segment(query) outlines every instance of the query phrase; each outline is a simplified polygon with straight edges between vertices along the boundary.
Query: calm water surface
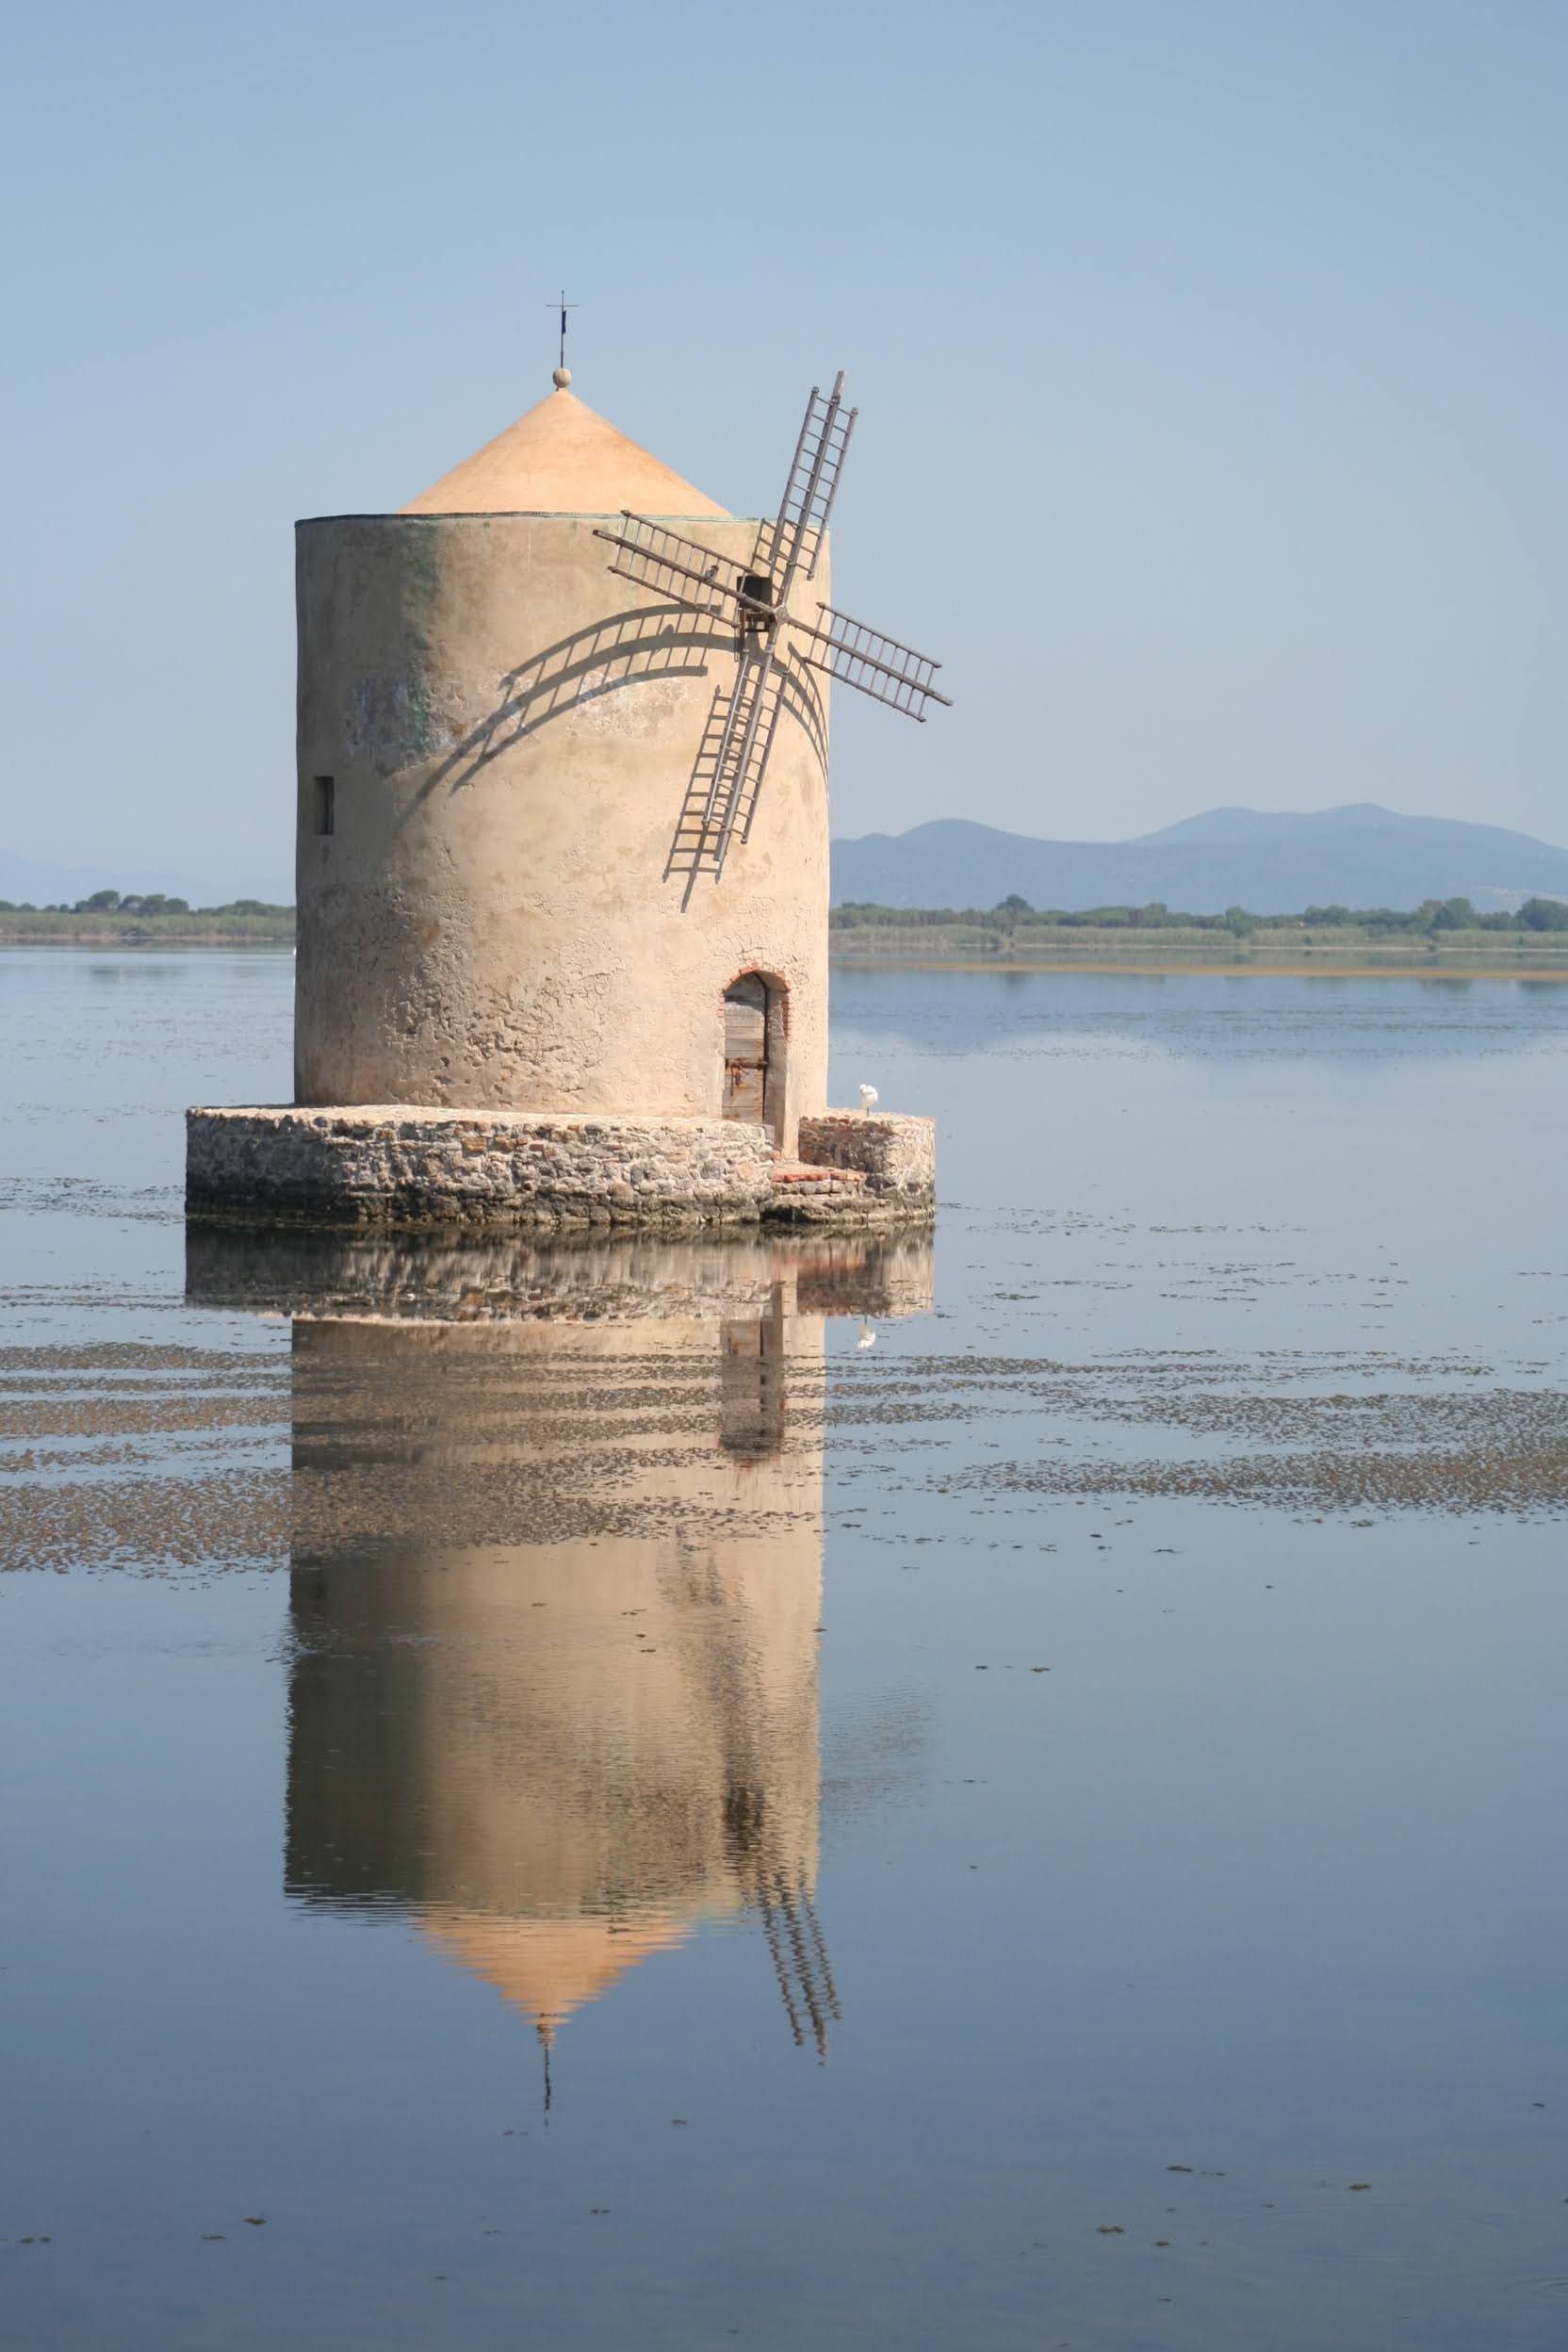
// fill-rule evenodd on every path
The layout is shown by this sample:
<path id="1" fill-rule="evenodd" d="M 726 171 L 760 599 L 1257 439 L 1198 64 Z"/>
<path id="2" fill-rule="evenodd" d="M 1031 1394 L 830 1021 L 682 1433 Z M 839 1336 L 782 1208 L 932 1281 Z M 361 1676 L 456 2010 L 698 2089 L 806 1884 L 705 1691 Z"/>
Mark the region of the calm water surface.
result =
<path id="1" fill-rule="evenodd" d="M 575 1250 L 185 1236 L 180 1107 L 286 1094 L 291 967 L 286 956 L 0 953 L 0 2342 L 31 2352 L 530 2345 L 1223 2348 L 1553 2347 L 1568 2337 L 1568 1883 L 1562 1853 L 1568 1480 L 1568 988 L 1523 982 L 845 972 L 836 980 L 836 1100 L 862 1081 L 942 1122 L 936 1249 L 742 1243 Z"/>

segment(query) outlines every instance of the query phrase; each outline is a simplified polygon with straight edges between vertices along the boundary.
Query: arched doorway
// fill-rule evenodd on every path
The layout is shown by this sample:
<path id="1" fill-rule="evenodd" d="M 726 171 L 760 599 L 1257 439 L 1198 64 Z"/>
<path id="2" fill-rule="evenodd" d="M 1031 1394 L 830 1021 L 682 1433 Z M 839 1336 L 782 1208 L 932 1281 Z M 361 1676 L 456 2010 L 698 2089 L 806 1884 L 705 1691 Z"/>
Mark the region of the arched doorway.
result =
<path id="1" fill-rule="evenodd" d="M 724 1033 L 723 1118 L 768 1125 L 777 1134 L 782 1111 L 785 1035 L 782 1009 L 785 991 L 754 972 L 740 975 L 726 990 L 723 1003 Z"/>

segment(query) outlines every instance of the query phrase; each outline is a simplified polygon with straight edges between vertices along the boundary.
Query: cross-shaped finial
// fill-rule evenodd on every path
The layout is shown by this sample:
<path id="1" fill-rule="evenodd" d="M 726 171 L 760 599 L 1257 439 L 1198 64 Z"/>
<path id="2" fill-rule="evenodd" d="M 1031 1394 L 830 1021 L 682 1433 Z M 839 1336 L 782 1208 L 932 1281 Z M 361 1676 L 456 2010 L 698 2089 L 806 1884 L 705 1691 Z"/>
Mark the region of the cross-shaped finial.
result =
<path id="1" fill-rule="evenodd" d="M 579 306 L 576 302 L 568 302 L 563 287 L 557 300 L 547 303 L 547 307 L 559 311 L 559 328 L 560 341 L 558 368 L 564 371 L 565 362 L 565 343 L 567 329 L 567 315 L 570 310 Z"/>

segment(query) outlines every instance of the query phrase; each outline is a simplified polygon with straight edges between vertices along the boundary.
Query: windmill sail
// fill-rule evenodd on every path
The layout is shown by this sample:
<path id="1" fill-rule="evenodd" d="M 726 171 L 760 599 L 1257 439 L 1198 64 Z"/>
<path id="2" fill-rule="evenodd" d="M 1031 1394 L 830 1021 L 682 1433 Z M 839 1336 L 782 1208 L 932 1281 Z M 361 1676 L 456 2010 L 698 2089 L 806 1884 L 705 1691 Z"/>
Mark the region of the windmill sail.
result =
<path id="1" fill-rule="evenodd" d="M 926 704 L 933 701 L 951 708 L 951 698 L 939 692 L 933 681 L 940 664 L 830 606 L 818 606 L 823 620 L 816 626 L 798 621 L 791 623 L 801 638 L 801 658 L 841 681 L 923 723 Z"/>
<path id="2" fill-rule="evenodd" d="M 717 688 L 666 865 L 665 874 L 686 875 L 685 905 L 700 874 L 718 879 L 734 839 L 746 840 L 779 716 L 785 675 L 768 648 L 742 655 L 732 691 Z"/>
<path id="3" fill-rule="evenodd" d="M 618 550 L 610 564 L 611 571 L 694 609 L 720 616 L 739 628 L 743 611 L 766 611 L 742 593 L 740 582 L 746 577 L 746 567 L 642 516 L 623 511 L 621 531 L 598 529 L 594 533 Z"/>
<path id="4" fill-rule="evenodd" d="M 614 548 L 611 570 L 686 609 L 724 622 L 735 630 L 736 668 L 732 686 L 716 688 L 667 861 L 666 876 L 684 875 L 687 906 L 699 874 L 719 878 L 733 840 L 747 841 L 785 700 L 805 725 L 815 709 L 817 746 L 825 754 L 821 702 L 795 659 L 923 723 L 929 704 L 952 705 L 935 684 L 939 662 L 821 602 L 815 623 L 794 617 L 789 607 L 795 580 L 814 577 L 858 412 L 842 405 L 842 370 L 827 397 L 812 387 L 777 515 L 760 527 L 749 564 L 725 556 L 646 517 L 624 510 L 618 526 L 595 531 Z"/>
<path id="5" fill-rule="evenodd" d="M 804 564 L 808 580 L 813 577 L 858 411 L 841 407 L 843 374 L 841 370 L 826 400 L 815 386 L 810 394 L 777 517 L 760 531 L 755 560 L 756 572 L 772 576 L 780 603 L 796 570 Z"/>

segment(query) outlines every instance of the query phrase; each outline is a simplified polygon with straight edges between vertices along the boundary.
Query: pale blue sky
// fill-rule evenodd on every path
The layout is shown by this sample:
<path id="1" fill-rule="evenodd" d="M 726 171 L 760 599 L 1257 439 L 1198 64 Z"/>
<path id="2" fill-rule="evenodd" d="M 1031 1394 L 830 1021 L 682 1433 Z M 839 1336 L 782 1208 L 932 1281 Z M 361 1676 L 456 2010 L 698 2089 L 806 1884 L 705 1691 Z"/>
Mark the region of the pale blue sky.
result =
<path id="1" fill-rule="evenodd" d="M 283 887 L 290 871 L 294 517 L 397 506 L 546 391 L 554 356 L 547 299 L 563 277 L 578 301 L 571 359 L 581 396 L 729 507 L 774 504 L 807 387 L 842 364 L 863 414 L 836 519 L 835 589 L 846 606 L 943 659 L 957 708 L 923 727 L 838 696 L 834 827 L 850 833 L 957 812 L 1033 833 L 1119 838 L 1225 800 L 1282 808 L 1365 798 L 1565 838 L 1563 606 L 1568 5 L 1453 0 L 1100 0 L 1100 5 L 71 5 L 24 9 L 0 57 L 0 128 L 9 246 L 4 849 L 39 858 L 185 873 L 222 890 Z"/>

